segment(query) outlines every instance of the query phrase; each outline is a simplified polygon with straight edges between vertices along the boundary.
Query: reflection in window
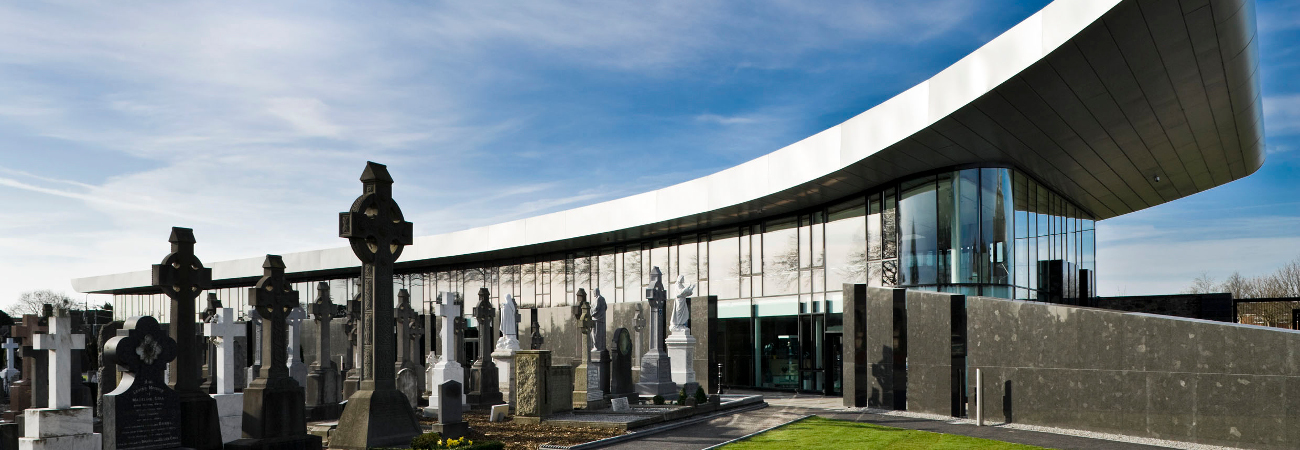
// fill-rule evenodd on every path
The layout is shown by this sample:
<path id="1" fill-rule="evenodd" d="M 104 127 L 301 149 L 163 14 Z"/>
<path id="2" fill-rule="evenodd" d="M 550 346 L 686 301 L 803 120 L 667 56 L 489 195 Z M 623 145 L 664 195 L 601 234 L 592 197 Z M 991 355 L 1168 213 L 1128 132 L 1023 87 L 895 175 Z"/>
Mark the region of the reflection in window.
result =
<path id="1" fill-rule="evenodd" d="M 840 289 L 842 283 L 867 283 L 866 225 L 864 220 L 866 209 L 862 199 L 834 206 L 828 210 L 828 221 L 825 226 L 825 245 L 826 279 L 827 289 L 832 291 Z"/>
<path id="2" fill-rule="evenodd" d="M 899 213 L 901 285 L 929 285 L 937 283 L 937 269 L 936 258 L 938 245 L 937 232 L 937 199 L 935 178 L 928 177 L 903 183 L 900 188 L 898 209 Z"/>
<path id="3" fill-rule="evenodd" d="M 741 298 L 739 289 L 741 270 L 739 254 L 739 241 L 738 233 L 734 231 L 727 231 L 713 234 L 709 243 L 710 263 L 707 267 L 710 281 L 710 295 L 715 295 L 722 299 L 730 299 Z"/>
<path id="4" fill-rule="evenodd" d="M 783 295 L 797 293 L 799 255 L 799 246 L 797 224 L 795 218 L 782 221 L 775 221 L 767 223 L 763 237 L 763 263 L 764 287 L 763 296 Z"/>

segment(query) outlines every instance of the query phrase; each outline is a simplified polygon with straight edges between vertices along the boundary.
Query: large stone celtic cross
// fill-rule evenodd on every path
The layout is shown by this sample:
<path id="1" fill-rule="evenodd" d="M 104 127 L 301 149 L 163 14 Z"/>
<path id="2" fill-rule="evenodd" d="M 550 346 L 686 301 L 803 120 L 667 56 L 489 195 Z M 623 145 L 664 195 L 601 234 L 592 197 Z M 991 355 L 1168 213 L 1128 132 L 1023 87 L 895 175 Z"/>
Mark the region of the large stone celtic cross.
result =
<path id="1" fill-rule="evenodd" d="M 259 378 L 270 379 L 290 376 L 286 364 L 288 357 L 286 348 L 287 332 L 286 320 L 291 310 L 297 307 L 299 295 L 285 279 L 285 266 L 280 255 L 267 255 L 264 261 L 264 274 L 254 287 L 250 288 L 248 297 L 250 306 L 254 307 L 262 318 L 262 340 L 260 344 L 263 355 L 270 359 L 263 361 Z"/>
<path id="2" fill-rule="evenodd" d="M 169 333 L 176 340 L 178 348 L 177 357 L 171 364 L 175 390 L 179 392 L 201 392 L 199 387 L 202 382 L 202 352 L 198 344 L 195 316 L 195 299 L 211 285 L 211 269 L 205 268 L 194 252 L 195 239 L 192 228 L 173 227 L 170 237 L 171 251 L 160 264 L 152 265 L 152 281 L 154 286 L 159 288 L 171 299 L 171 311 L 169 323 Z"/>

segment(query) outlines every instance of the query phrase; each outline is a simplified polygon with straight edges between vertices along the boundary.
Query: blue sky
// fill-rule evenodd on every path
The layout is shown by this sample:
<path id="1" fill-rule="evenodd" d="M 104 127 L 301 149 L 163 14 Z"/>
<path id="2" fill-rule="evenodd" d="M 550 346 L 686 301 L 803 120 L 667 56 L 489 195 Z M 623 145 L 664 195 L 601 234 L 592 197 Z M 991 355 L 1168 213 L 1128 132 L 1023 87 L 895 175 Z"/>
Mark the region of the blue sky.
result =
<path id="1" fill-rule="evenodd" d="M 336 3 L 332 2 L 96 4 L 20 2 L 0 5 L 0 209 L 0 306 L 26 290 L 48 288 L 70 292 L 69 278 L 146 269 L 166 255 L 169 226 L 194 227 L 201 258 L 213 261 L 336 246 L 335 216 L 358 194 L 357 177 L 366 159 L 387 163 L 398 183 L 394 192 L 420 235 L 452 231 L 595 203 L 678 183 L 741 163 L 833 126 L 929 77 L 1041 8 L 1047 1 L 924 1 L 908 2 L 516 2 Z M 1100 223 L 1099 280 L 1103 296 L 1180 291 L 1197 275 L 1259 274 L 1300 255 L 1300 138 L 1300 4 L 1271 0 L 1258 2 L 1269 160 L 1254 176 L 1186 199 Z"/>

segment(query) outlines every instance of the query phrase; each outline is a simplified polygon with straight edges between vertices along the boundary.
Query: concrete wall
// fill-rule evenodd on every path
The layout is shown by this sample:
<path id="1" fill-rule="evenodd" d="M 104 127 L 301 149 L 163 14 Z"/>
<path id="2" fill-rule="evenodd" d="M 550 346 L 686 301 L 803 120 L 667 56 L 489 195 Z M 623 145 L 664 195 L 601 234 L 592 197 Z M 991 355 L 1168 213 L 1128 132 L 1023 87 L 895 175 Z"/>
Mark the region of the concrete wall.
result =
<path id="1" fill-rule="evenodd" d="M 1275 449 L 1300 447 L 1300 332 L 1287 330 L 1153 315 L 975 297 L 967 298 L 970 382 L 973 386 L 975 369 L 983 370 L 986 418 L 1005 421 L 1246 448 Z M 912 347 L 910 356 L 917 359 L 920 347 Z"/>

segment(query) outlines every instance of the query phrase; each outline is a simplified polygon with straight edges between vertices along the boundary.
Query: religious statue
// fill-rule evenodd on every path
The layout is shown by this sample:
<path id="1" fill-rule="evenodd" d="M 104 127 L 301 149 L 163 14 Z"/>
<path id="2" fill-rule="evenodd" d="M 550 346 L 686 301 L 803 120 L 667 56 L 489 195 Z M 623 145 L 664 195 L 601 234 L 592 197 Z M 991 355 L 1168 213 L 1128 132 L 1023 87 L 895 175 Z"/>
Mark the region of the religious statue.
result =
<path id="1" fill-rule="evenodd" d="M 507 294 L 501 310 L 501 322 L 500 324 L 501 336 L 497 341 L 495 348 L 499 350 L 509 349 L 516 350 L 520 348 L 517 339 L 518 331 L 518 325 L 519 317 L 517 304 L 512 294 Z"/>
<path id="2" fill-rule="evenodd" d="M 675 300 L 670 329 L 673 334 L 689 334 L 689 329 L 688 324 L 690 317 L 690 312 L 688 304 L 689 297 L 693 294 L 694 284 L 687 286 L 684 275 L 680 275 L 676 283 L 678 293 Z"/>
<path id="3" fill-rule="evenodd" d="M 600 352 L 606 350 L 605 337 L 606 339 L 606 320 L 607 304 L 605 299 L 601 294 L 598 288 L 593 291 L 595 299 L 595 306 L 591 311 L 591 316 L 596 325 L 593 334 L 593 346 L 592 351 Z"/>

